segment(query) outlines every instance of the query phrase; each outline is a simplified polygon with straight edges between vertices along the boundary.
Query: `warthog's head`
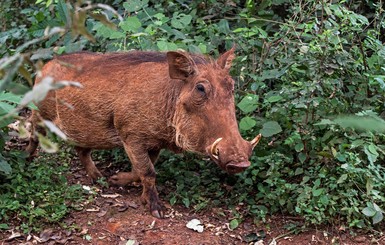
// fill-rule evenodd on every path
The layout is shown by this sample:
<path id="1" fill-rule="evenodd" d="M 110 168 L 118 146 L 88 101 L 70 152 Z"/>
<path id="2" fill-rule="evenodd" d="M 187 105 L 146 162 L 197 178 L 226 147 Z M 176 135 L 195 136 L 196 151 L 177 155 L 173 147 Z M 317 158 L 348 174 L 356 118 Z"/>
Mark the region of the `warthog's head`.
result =
<path id="1" fill-rule="evenodd" d="M 242 138 L 239 132 L 235 114 L 234 91 L 234 81 L 230 75 L 229 72 L 234 57 L 234 47 L 215 60 L 208 60 L 199 56 L 190 56 L 189 54 L 180 52 L 168 52 L 167 56 L 169 67 L 169 74 L 172 79 L 178 79 L 184 81 L 177 99 L 173 123 L 176 130 L 176 144 L 184 149 L 209 155 L 211 159 L 223 169 L 230 173 L 238 173 L 250 166 L 249 158 L 253 149 L 258 142 L 261 136 L 259 135 L 251 141 L 247 141 Z"/>

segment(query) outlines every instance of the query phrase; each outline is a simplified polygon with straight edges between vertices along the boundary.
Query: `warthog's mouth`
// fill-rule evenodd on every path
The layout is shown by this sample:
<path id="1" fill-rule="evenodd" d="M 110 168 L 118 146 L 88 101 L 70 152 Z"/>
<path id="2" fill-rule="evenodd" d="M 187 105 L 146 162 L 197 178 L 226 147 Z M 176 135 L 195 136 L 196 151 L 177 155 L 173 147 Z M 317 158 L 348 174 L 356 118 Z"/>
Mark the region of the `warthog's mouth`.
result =
<path id="1" fill-rule="evenodd" d="M 248 161 L 239 162 L 235 162 L 231 161 L 225 165 L 225 169 L 227 173 L 234 174 L 239 173 L 243 171 L 249 167 L 250 166 L 250 162 Z"/>

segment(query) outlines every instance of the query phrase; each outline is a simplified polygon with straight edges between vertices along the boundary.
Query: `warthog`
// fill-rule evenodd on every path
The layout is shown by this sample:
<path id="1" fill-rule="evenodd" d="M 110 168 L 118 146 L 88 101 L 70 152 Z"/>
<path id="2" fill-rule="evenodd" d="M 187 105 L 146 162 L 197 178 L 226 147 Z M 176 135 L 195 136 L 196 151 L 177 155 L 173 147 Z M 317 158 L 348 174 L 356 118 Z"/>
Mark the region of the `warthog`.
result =
<path id="1" fill-rule="evenodd" d="M 215 60 L 211 58 L 184 52 L 136 52 L 101 54 L 80 52 L 56 57 L 42 68 L 42 75 L 35 80 L 37 84 L 44 76 L 51 76 L 56 81 L 65 80 L 76 81 L 82 84 L 82 89 L 69 87 L 50 92 L 44 100 L 38 104 L 39 111 L 33 111 L 31 119 L 34 130 L 39 129 L 36 124 L 40 118 L 50 120 L 62 130 L 73 144 L 88 175 L 94 180 L 102 176 L 92 161 L 90 153 L 92 149 L 109 149 L 123 146 L 132 164 L 132 172 L 120 172 L 109 178 L 110 183 L 124 186 L 131 182 L 141 182 L 143 187 L 141 198 L 144 204 L 148 204 L 152 215 L 158 218 L 164 217 L 163 209 L 156 190 L 154 165 L 161 149 L 167 148 L 175 152 L 189 151 L 208 155 L 220 167 L 230 173 L 239 173 L 251 165 L 248 159 L 261 136 L 259 135 L 250 142 L 243 139 L 239 132 L 235 114 L 234 93 L 234 81 L 228 73 L 234 58 L 234 47 Z M 34 132 L 27 150 L 33 156 L 39 143 Z"/>

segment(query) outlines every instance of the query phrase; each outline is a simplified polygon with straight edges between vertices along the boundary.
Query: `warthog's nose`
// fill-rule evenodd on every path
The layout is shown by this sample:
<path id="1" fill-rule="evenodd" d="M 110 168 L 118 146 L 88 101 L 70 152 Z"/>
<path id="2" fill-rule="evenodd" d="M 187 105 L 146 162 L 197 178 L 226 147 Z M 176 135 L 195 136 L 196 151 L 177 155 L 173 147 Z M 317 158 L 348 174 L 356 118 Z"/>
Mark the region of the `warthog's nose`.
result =
<path id="1" fill-rule="evenodd" d="M 248 161 L 243 161 L 245 162 L 231 163 L 227 164 L 226 167 L 226 171 L 231 174 L 239 173 L 243 171 L 250 166 L 250 162 Z"/>

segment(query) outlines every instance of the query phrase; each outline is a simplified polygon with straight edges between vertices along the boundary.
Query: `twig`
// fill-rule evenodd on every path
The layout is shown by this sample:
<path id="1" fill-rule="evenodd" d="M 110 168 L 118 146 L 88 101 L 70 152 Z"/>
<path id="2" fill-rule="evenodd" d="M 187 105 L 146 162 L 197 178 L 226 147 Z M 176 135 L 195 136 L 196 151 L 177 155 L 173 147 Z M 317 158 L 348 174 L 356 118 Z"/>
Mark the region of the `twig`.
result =
<path id="1" fill-rule="evenodd" d="M 101 229 L 111 234 L 116 236 L 117 237 L 121 238 L 121 237 L 125 239 L 126 241 L 127 239 L 126 238 L 122 236 L 108 230 L 104 228 Z"/>
<path id="2" fill-rule="evenodd" d="M 296 230 L 291 230 L 293 231 L 290 231 L 286 233 L 285 233 L 273 238 L 273 239 L 278 240 L 294 233 L 295 231 Z M 269 243 L 267 244 L 269 244 L 273 241 L 269 241 Z"/>

